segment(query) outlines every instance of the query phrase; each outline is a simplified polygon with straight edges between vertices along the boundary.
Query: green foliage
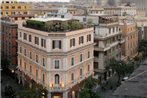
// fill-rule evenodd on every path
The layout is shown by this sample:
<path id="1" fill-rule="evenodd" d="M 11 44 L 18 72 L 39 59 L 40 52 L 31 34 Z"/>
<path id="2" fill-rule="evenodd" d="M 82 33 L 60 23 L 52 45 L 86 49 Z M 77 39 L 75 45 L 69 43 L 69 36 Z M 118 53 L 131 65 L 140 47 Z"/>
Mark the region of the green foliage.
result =
<path id="1" fill-rule="evenodd" d="M 81 24 L 77 21 L 73 20 L 75 21 L 53 21 L 43 22 L 32 20 L 27 20 L 26 22 L 26 26 L 32 28 L 45 31 L 61 31 L 74 30 L 81 29 L 82 28 L 82 24 Z"/>
<path id="2" fill-rule="evenodd" d="M 94 92 L 93 89 L 98 83 L 98 80 L 91 78 L 89 79 L 88 79 L 84 82 L 83 87 L 81 90 L 79 96 L 80 94 L 80 98 L 100 98 L 97 92 Z"/>
<path id="3" fill-rule="evenodd" d="M 72 21 L 74 22 L 71 22 L 70 28 L 72 29 L 70 30 L 74 30 L 82 28 L 82 25 L 78 22 L 76 21 Z"/>
<path id="4" fill-rule="evenodd" d="M 61 28 L 63 31 L 68 30 L 69 27 L 67 22 L 62 22 L 61 27 Z"/>
<path id="5" fill-rule="evenodd" d="M 29 83 L 26 83 L 23 89 L 21 91 L 20 90 L 18 94 L 20 98 L 41 98 L 43 92 L 44 93 L 45 93 L 46 96 L 48 92 L 45 88 L 44 89 L 42 85 L 34 83 L 34 85 L 33 83 L 31 87 L 30 88 Z"/>
<path id="6" fill-rule="evenodd" d="M 19 93 L 19 97 L 22 98 L 34 98 L 35 94 L 36 96 L 36 91 L 34 87 L 30 88 L 27 86 L 25 86 Z"/>
<path id="7" fill-rule="evenodd" d="M 81 89 L 80 94 L 79 93 L 80 98 L 91 98 L 89 92 L 89 90 L 85 88 L 83 89 Z"/>
<path id="8" fill-rule="evenodd" d="M 147 54 L 147 40 L 144 40 L 144 39 L 140 41 L 139 44 L 139 52 L 142 52 L 143 53 L 143 57 L 145 57 Z"/>
<path id="9" fill-rule="evenodd" d="M 27 26 L 37 29 L 43 30 L 44 28 L 45 30 L 45 26 L 44 22 L 37 21 L 33 20 L 27 20 L 26 22 Z"/>
<path id="10" fill-rule="evenodd" d="M 122 60 L 118 61 L 114 59 L 111 59 L 109 65 L 106 66 L 107 71 L 109 69 L 110 69 L 114 70 L 118 76 L 118 82 L 120 82 L 120 80 L 121 76 L 125 76 L 125 75 L 134 71 L 134 67 L 133 64 L 129 63 L 128 64 L 124 61 L 120 61 Z"/>

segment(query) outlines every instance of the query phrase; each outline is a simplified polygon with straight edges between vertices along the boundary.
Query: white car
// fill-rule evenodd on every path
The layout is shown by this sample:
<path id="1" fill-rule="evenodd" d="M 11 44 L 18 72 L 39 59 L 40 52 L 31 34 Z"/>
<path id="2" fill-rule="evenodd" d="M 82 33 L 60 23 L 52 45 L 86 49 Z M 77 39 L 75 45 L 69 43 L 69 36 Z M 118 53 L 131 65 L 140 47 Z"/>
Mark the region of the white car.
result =
<path id="1" fill-rule="evenodd" d="M 130 77 L 127 76 L 123 78 L 121 82 L 122 83 L 123 83 Z"/>

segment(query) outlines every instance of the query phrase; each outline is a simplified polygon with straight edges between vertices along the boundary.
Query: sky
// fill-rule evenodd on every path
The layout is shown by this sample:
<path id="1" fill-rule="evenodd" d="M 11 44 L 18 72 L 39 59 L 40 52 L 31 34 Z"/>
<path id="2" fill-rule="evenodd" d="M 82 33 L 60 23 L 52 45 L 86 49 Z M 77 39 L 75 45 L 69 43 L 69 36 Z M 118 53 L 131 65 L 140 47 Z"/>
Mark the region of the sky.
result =
<path id="1" fill-rule="evenodd" d="M 32 1 L 38 2 L 45 1 L 46 2 L 48 1 L 53 2 L 57 2 L 55 1 L 60 2 L 69 2 L 71 0 L 19 0 L 17 1 L 29 2 L 34 2 Z"/>

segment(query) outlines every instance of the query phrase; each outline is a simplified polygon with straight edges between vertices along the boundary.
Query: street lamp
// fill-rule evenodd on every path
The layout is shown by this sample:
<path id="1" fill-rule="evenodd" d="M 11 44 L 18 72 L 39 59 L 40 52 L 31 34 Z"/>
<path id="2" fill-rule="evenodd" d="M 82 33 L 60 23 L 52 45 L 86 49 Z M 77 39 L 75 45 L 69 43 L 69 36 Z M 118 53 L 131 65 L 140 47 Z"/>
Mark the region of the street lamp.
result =
<path id="1" fill-rule="evenodd" d="M 11 73 L 14 73 L 14 70 L 11 70 Z"/>

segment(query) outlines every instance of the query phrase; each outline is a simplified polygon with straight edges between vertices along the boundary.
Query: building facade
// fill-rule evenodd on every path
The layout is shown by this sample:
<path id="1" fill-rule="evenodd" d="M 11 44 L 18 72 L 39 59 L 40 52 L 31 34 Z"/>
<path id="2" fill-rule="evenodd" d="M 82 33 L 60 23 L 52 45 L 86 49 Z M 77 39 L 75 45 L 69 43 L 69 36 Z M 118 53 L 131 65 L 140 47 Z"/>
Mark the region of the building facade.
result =
<path id="1" fill-rule="evenodd" d="M 124 56 L 124 60 L 126 60 L 127 61 L 132 59 L 137 56 L 138 52 L 138 32 L 137 27 L 135 22 L 126 20 L 122 20 L 122 22 L 120 22 L 120 27 L 122 31 L 122 35 L 125 40 L 125 43 L 123 43 L 122 48 L 122 56 Z"/>
<path id="2" fill-rule="evenodd" d="M 129 6 L 119 6 L 117 7 L 108 7 L 104 8 L 105 12 L 105 14 L 110 15 L 114 15 L 123 16 L 128 15 L 135 16 L 137 14 L 136 9 L 136 7 L 131 6 L 133 7 Z"/>
<path id="3" fill-rule="evenodd" d="M 109 77 L 111 76 L 111 71 L 109 72 L 108 73 L 105 69 L 106 65 L 108 65 L 111 59 L 113 59 L 120 60 L 121 58 L 121 45 L 123 42 L 121 34 L 122 33 L 120 29 L 118 19 L 116 17 L 112 16 L 103 16 L 99 18 L 99 25 L 97 26 L 95 26 L 94 41 L 96 44 L 94 48 L 94 58 L 95 56 L 94 63 L 94 70 L 96 78 L 98 78 L 101 82 L 101 80 L 105 80 Z"/>
<path id="4" fill-rule="evenodd" d="M 13 15 L 20 14 L 25 15 L 29 14 L 29 11 L 30 7 L 29 3 L 19 2 L 16 1 L 18 0 L 3 0 L 0 2 L 1 12 L 1 16 L 4 17 L 9 15 Z"/>
<path id="5" fill-rule="evenodd" d="M 93 73 L 93 58 L 94 60 L 93 53 L 94 48 L 93 35 L 93 28 L 84 28 L 72 31 L 56 32 L 51 32 L 41 31 L 36 29 L 32 29 L 28 27 L 22 26 L 18 27 L 18 66 L 19 72 L 18 76 L 20 81 L 24 81 L 25 78 L 22 78 L 27 76 L 31 79 L 40 84 L 44 86 L 48 91 L 48 98 L 77 98 L 80 85 L 81 82 L 92 75 Z M 59 21 L 65 22 L 66 21 L 71 21 L 61 18 L 47 18 L 49 19 L 41 18 L 34 18 L 34 20 L 35 20 L 43 22 L 54 22 L 52 23 Z"/>
<path id="6" fill-rule="evenodd" d="M 18 25 L 15 23 L 10 22 L 5 20 L 1 20 L 1 58 L 4 59 L 8 59 L 6 60 L 10 61 L 10 66 L 14 65 L 15 67 L 17 64 L 17 41 L 16 43 L 17 35 L 17 31 Z"/>

